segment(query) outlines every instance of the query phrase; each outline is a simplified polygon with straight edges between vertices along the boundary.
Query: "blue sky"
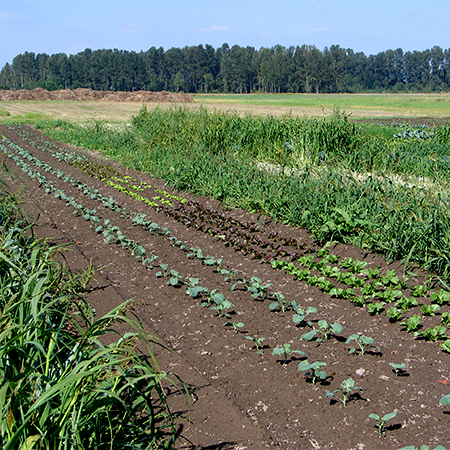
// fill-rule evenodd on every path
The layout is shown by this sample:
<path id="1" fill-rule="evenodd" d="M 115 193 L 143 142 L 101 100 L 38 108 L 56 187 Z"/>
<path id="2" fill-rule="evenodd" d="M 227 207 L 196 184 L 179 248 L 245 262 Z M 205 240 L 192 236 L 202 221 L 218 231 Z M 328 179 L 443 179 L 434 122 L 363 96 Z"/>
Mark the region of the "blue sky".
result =
<path id="1" fill-rule="evenodd" d="M 334 44 L 370 55 L 384 50 L 401 48 L 405 51 L 423 50 L 437 45 L 445 49 L 450 48 L 450 33 L 447 28 L 450 15 L 450 0 L 431 0 L 427 1 L 407 0 L 307 0 L 228 0 L 219 2 L 214 0 L 164 0 L 160 1 L 146 0 L 78 0 L 71 2 L 58 0 L 0 0 L 0 68 L 18 54 L 26 51 L 51 54 L 56 53 L 75 54 L 89 47 L 93 50 L 101 48 L 140 51 L 154 46 L 166 48 L 209 44 L 216 48 L 225 43 L 232 45 L 260 47 L 271 47 L 278 44 L 288 47 L 292 45 L 314 45 L 320 49 Z"/>

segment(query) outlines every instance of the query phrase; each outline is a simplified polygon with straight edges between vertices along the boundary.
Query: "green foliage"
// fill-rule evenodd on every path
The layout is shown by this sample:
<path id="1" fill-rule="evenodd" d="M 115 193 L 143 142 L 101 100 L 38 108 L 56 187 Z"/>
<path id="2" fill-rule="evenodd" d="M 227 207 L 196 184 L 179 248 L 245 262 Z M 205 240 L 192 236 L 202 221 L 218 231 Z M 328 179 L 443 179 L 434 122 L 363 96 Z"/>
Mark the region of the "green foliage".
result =
<path id="1" fill-rule="evenodd" d="M 412 145 L 409 141 L 392 143 L 384 139 L 362 137 L 343 115 L 321 120 L 298 119 L 291 117 L 281 119 L 249 117 L 242 118 L 232 113 L 210 113 L 205 110 L 192 111 L 182 108 L 144 110 L 134 119 L 132 127 L 125 130 L 73 127 L 47 129 L 57 139 L 69 139 L 72 143 L 100 150 L 129 167 L 149 172 L 178 188 L 219 199 L 224 203 L 268 215 L 278 220 L 308 228 L 319 241 L 331 238 L 355 243 L 386 254 L 389 259 L 403 258 L 444 276 L 450 275 L 450 218 L 446 193 L 437 195 L 433 189 L 418 189 L 392 181 L 383 175 L 422 176 L 446 184 L 449 163 L 445 159 L 447 150 L 432 139 Z M 291 166 L 293 171 L 284 174 L 262 168 L 257 161 L 268 161 L 281 167 Z M 400 287 L 405 284 L 395 275 L 383 279 L 383 285 Z M 364 174 L 378 172 L 384 176 L 353 177 L 348 170 Z M 321 150 L 327 154 L 324 164 L 315 161 Z M 293 141 L 286 136 L 294 137 L 298 142 L 290 144 L 292 151 L 287 152 L 284 143 Z"/>
<path id="2" fill-rule="evenodd" d="M 371 348 L 375 348 L 376 352 L 381 353 L 381 351 L 380 347 L 373 345 L 374 343 L 374 339 L 363 334 L 361 335 L 357 334 L 353 334 L 346 340 L 346 344 L 348 344 L 353 341 L 354 341 L 358 344 L 361 356 L 363 356 L 367 350 L 367 349 Z M 355 348 L 351 348 L 349 351 L 350 354 L 354 353 L 358 350 Z"/>
<path id="3" fill-rule="evenodd" d="M 385 423 L 393 418 L 397 416 L 397 411 L 394 411 L 394 412 L 383 415 L 385 416 L 380 417 L 379 415 L 372 413 L 367 417 L 372 418 L 376 420 L 376 426 L 378 429 L 378 433 L 381 435 L 385 430 Z"/>
<path id="4" fill-rule="evenodd" d="M 328 365 L 324 362 L 318 361 L 311 363 L 307 359 L 302 361 L 298 365 L 298 370 L 302 372 L 305 371 L 305 376 L 311 378 L 312 384 L 315 384 L 318 378 L 322 381 L 326 380 L 327 376 L 327 373 L 320 369 Z"/>
<path id="5" fill-rule="evenodd" d="M 447 338 L 446 334 L 447 330 L 445 326 L 438 325 L 433 328 L 426 328 L 424 331 L 420 332 L 418 331 L 414 333 L 414 336 L 417 337 L 422 338 L 426 340 L 436 342 L 434 341 L 445 339 Z"/>
<path id="6" fill-rule="evenodd" d="M 430 300 L 431 298 L 432 302 L 436 303 L 441 306 L 445 305 L 443 304 L 448 304 L 450 300 L 450 292 L 446 290 L 442 289 L 441 288 L 439 292 L 433 292 L 430 296 Z"/>
<path id="7" fill-rule="evenodd" d="M 397 376 L 401 375 L 401 374 L 405 373 L 406 363 L 398 364 L 394 363 L 390 362 L 392 363 L 389 363 L 393 369 L 393 370 Z"/>
<path id="8" fill-rule="evenodd" d="M 395 307 L 390 307 L 386 312 L 390 322 L 395 322 L 402 319 L 402 311 L 399 310 Z"/>
<path id="9" fill-rule="evenodd" d="M 355 391 L 363 391 L 362 387 L 355 386 L 355 382 L 352 377 L 345 380 L 341 383 L 340 387 L 336 389 L 332 392 L 326 389 L 326 397 L 335 397 L 342 402 L 344 408 L 352 395 L 356 393 Z"/>
<path id="10" fill-rule="evenodd" d="M 241 328 L 242 328 L 246 325 L 245 324 L 241 322 L 237 322 L 233 321 L 234 322 L 227 322 L 222 325 L 227 326 L 231 326 L 236 334 L 238 334 Z"/>
<path id="11" fill-rule="evenodd" d="M 329 324 L 326 320 L 320 319 L 317 324 L 320 327 L 302 335 L 301 338 L 306 341 L 310 341 L 314 339 L 318 333 L 325 339 L 323 340 L 328 340 L 330 334 L 338 335 L 342 333 L 343 329 L 342 325 L 336 322 L 331 324 Z M 315 339 L 320 342 L 322 340 L 319 338 Z"/>
<path id="12" fill-rule="evenodd" d="M 36 445 L 43 449 L 61 449 L 75 446 L 80 448 L 134 445 L 167 449 L 175 442 L 176 430 L 161 383 L 172 383 L 168 373 L 160 371 L 149 346 L 154 343 L 135 320 L 126 316 L 131 302 L 119 306 L 102 317 L 96 318 L 92 308 L 76 296 L 87 280 L 73 276 L 51 259 L 58 249 L 27 237 L 17 226 L 1 236 L 0 304 L 2 320 L 0 326 L 0 407 L 2 422 L 0 429 L 0 446 L 6 450 L 31 448 Z M 114 326 L 118 322 L 126 323 L 131 331 L 115 341 L 112 337 Z M 110 344 L 102 343 L 104 336 Z M 137 348 L 146 348 L 144 354 Z"/>
<path id="13" fill-rule="evenodd" d="M 407 332 L 417 331 L 422 319 L 419 315 L 416 314 L 411 317 L 407 319 L 407 322 L 403 322 L 399 325 L 404 326 L 405 326 Z"/>
<path id="14" fill-rule="evenodd" d="M 297 354 L 302 356 L 306 356 L 304 352 L 299 350 L 293 350 L 291 349 L 291 345 L 288 343 L 284 343 L 282 347 L 275 347 L 272 352 L 272 355 L 282 355 L 284 358 L 283 364 L 287 364 L 287 362 L 288 358 L 292 356 L 293 354 Z"/>
<path id="15" fill-rule="evenodd" d="M 255 345 L 255 347 L 257 351 L 259 354 L 263 354 L 263 348 L 262 344 L 265 339 L 264 337 L 260 337 L 258 338 L 249 336 L 245 336 L 245 338 L 252 341 Z"/>

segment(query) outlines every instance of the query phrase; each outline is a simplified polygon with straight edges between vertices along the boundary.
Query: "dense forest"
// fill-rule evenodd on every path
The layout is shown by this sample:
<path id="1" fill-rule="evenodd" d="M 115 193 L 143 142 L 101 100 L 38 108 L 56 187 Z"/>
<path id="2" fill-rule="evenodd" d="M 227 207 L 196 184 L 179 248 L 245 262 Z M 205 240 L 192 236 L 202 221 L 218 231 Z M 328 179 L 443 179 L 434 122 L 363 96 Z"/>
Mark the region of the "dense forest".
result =
<path id="1" fill-rule="evenodd" d="M 311 45 L 285 47 L 278 45 L 271 48 L 259 48 L 223 45 L 219 48 L 201 45 L 167 49 L 152 47 L 146 51 L 137 52 L 112 49 L 95 50 L 87 49 L 75 55 L 60 53 L 51 55 L 28 52 L 15 56 L 11 64 L 7 63 L 2 69 L 0 75 L 0 89 L 30 89 L 41 87 L 51 90 L 84 87 L 97 90 L 128 91 L 145 90 L 196 93 L 203 92 L 245 93 L 256 92 L 280 93 L 401 92 L 425 92 L 450 91 L 450 49 L 444 50 L 438 46 L 422 51 L 387 50 L 371 56 L 335 45 L 322 51 Z"/>

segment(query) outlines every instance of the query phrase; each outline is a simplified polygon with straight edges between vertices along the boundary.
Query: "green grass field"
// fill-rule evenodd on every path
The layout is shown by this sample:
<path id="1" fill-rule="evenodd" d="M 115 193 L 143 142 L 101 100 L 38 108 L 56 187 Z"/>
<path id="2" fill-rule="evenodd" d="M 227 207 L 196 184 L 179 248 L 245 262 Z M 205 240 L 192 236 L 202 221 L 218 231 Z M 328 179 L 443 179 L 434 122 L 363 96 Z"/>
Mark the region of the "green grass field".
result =
<path id="1" fill-rule="evenodd" d="M 240 95 L 234 94 L 198 94 L 193 96 L 196 102 L 205 105 L 213 105 L 217 104 L 233 106 L 244 105 L 265 108 L 269 107 L 308 108 L 329 110 L 336 106 L 348 112 L 364 110 L 371 112 L 370 116 L 379 113 L 382 117 L 388 113 L 398 116 L 410 115 L 437 116 L 449 115 L 450 101 L 450 94 L 244 94 Z"/>
<path id="2" fill-rule="evenodd" d="M 242 115 L 248 114 L 281 116 L 285 115 L 317 117 L 331 116 L 336 107 L 350 115 L 352 119 L 406 117 L 441 117 L 450 116 L 450 94 L 240 94 L 197 94 L 192 96 L 195 103 L 186 104 L 186 108 L 195 109 L 202 106 L 210 110 L 233 110 Z M 61 119 L 76 122 L 88 122 L 94 119 L 112 123 L 129 123 L 132 117 L 138 113 L 142 105 L 138 102 L 66 101 L 45 101 L 0 101 L 0 123 L 15 122 L 19 121 L 32 123 L 40 119 Z M 170 108 L 173 104 L 148 103 L 148 110 L 158 106 Z"/>

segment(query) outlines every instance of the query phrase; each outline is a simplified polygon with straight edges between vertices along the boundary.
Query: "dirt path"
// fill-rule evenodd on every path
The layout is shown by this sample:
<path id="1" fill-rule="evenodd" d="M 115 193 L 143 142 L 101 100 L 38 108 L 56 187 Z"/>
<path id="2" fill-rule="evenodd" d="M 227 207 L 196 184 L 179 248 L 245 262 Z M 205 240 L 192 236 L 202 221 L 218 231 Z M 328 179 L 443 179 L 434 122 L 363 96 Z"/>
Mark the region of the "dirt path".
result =
<path id="1" fill-rule="evenodd" d="M 66 156 L 76 149 L 53 142 L 32 129 L 3 126 L 0 130 L 6 150 L 46 177 L 39 188 L 38 178 L 31 178 L 9 158 L 5 161 L 14 179 L 8 182 L 15 188 L 23 184 L 24 207 L 32 217 L 39 215 L 37 234 L 56 244 L 72 243 L 71 250 L 64 255 L 73 270 L 83 270 L 91 259 L 97 271 L 89 299 L 100 315 L 130 297 L 135 299 L 134 311 L 148 330 L 173 352 L 155 349 L 161 368 L 178 374 L 190 388 L 192 402 L 188 407 L 181 393 L 171 390 L 169 397 L 175 411 L 182 412 L 187 420 L 180 420 L 179 448 L 206 449 L 394 449 L 409 445 L 446 445 L 450 440 L 449 416 L 438 400 L 449 392 L 449 356 L 441 351 L 439 343 L 417 340 L 395 323 L 390 323 L 385 314 L 370 316 L 365 308 L 357 308 L 348 300 L 338 299 L 262 262 L 276 254 L 265 245 L 277 241 L 287 253 L 293 252 L 285 238 L 295 238 L 295 252 L 307 255 L 317 250 L 304 230 L 290 228 L 238 211 L 217 213 L 213 221 L 222 223 L 225 216 L 229 225 L 205 225 L 202 221 L 212 210 L 219 211 L 218 203 L 184 193 L 174 193 L 165 185 L 140 173 L 124 169 L 93 154 L 75 150 L 90 162 L 81 164 Z M 256 276 L 269 285 L 269 294 L 280 293 L 304 307 L 315 307 L 318 311 L 313 317 L 315 329 L 319 318 L 342 324 L 344 332 L 323 342 L 301 340 L 301 335 L 311 329 L 292 322 L 293 312 L 270 311 L 269 306 L 275 299 L 254 300 L 241 284 L 232 289 L 234 282 Z M 271 350 L 286 343 L 306 353 L 308 360 L 326 362 L 327 380 L 312 385 L 296 367 L 303 356 L 292 356 L 284 366 Z M 86 217 L 86 209 L 99 220 L 107 219 L 149 255 L 157 255 L 150 270 L 130 249 L 108 241 L 108 233 L 95 232 L 100 223 Z M 218 311 L 202 306 L 207 297 L 193 298 L 185 293 L 189 277 L 199 279 L 199 285 L 223 294 L 234 306 L 228 310 L 230 317 L 218 317 Z M 363 356 L 349 355 L 346 340 L 353 332 L 372 336 L 382 352 L 372 351 Z M 352 377 L 362 389 L 345 406 L 326 397 L 326 390 L 335 391 L 342 381 Z M 224 245 L 236 230 L 262 239 L 254 244 L 262 259 Z M 351 257 L 366 261 L 369 267 L 383 266 L 383 271 L 400 268 L 350 247 L 338 247 L 332 251 L 341 258 Z M 376 431 L 371 413 L 382 415 L 395 411 L 399 412 L 381 436 Z M 237 272 L 231 281 L 199 255 L 198 248 L 207 256 L 225 260 L 219 268 Z M 159 230 L 150 231 L 132 222 L 133 213 L 146 214 L 145 221 L 159 224 Z M 183 276 L 173 287 L 168 278 L 155 276 L 165 266 Z M 405 376 L 395 376 L 389 362 L 408 364 Z M 423 318 L 423 326 L 430 327 L 439 324 L 440 314 Z M 258 353 L 249 337 L 264 337 L 262 354 Z M 69 196 L 85 209 L 75 216 L 73 206 L 66 206 Z M 116 170 L 100 177 L 93 162 Z M 236 333 L 223 323 L 228 321 L 245 323 Z M 142 198 L 159 203 L 158 209 L 146 204 Z M 29 160 L 18 148 L 39 159 Z M 135 197 L 113 188 L 120 185 Z M 185 225 L 190 220 L 204 230 Z M 67 175 L 79 182 L 72 185 Z M 409 280 L 410 286 L 421 279 Z M 111 196 L 115 201 L 105 206 Z M 450 310 L 447 304 L 440 311 Z"/>

